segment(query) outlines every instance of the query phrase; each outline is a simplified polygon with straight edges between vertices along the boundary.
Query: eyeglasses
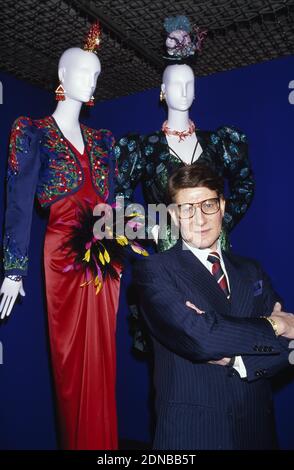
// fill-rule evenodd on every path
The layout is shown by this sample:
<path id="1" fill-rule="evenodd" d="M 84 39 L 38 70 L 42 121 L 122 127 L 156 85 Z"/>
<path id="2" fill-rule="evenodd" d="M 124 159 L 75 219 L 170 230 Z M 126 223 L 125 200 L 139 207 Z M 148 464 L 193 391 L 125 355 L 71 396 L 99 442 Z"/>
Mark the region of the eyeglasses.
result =
<path id="1" fill-rule="evenodd" d="M 179 204 L 178 207 L 178 214 L 180 219 L 187 219 L 192 218 L 195 214 L 197 206 L 198 208 L 199 206 L 202 212 L 203 213 L 207 215 L 211 215 L 214 214 L 218 212 L 220 208 L 220 199 L 218 198 L 212 198 L 196 203 L 189 203 Z"/>

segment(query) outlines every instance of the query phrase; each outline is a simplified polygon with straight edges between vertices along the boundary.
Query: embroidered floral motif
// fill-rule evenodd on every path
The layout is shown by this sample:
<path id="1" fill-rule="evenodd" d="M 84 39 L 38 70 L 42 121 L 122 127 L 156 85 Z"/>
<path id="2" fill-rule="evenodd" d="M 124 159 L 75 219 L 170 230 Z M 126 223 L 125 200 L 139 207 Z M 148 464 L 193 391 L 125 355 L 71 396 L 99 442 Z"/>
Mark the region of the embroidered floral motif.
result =
<path id="1" fill-rule="evenodd" d="M 131 153 L 132 152 L 134 151 L 136 147 L 136 143 L 135 140 L 132 140 L 128 142 L 128 149 Z"/>
<path id="2" fill-rule="evenodd" d="M 9 150 L 8 171 L 8 179 L 18 175 L 21 161 L 21 158 L 25 158 L 27 156 L 29 148 L 29 138 L 24 131 L 27 126 L 31 124 L 31 120 L 26 117 L 20 117 L 14 122 L 11 133 L 10 138 Z"/>
<path id="3" fill-rule="evenodd" d="M 33 121 L 33 125 L 37 128 L 42 130 L 42 144 L 40 149 L 41 167 L 40 176 L 37 189 L 37 196 L 41 206 L 45 207 L 50 205 L 58 199 L 78 190 L 83 181 L 83 173 L 82 168 L 73 150 L 59 129 L 52 117 L 48 117 L 44 119 Z M 108 198 L 108 174 L 109 154 L 113 145 L 113 137 L 110 131 L 105 130 L 97 131 L 82 125 L 81 126 L 91 169 L 92 179 L 93 185 L 98 194 L 105 200 Z"/>
<path id="4" fill-rule="evenodd" d="M 10 234 L 6 233 L 4 237 L 4 241 L 3 245 L 4 247 L 4 264 L 5 272 L 12 271 L 13 269 L 13 272 L 18 271 L 21 275 L 21 271 L 22 272 L 26 273 L 28 265 L 28 258 L 27 253 L 23 254 L 18 247 L 15 240 L 11 236 Z"/>
<path id="5" fill-rule="evenodd" d="M 92 171 L 92 179 L 94 186 L 99 188 L 99 193 L 105 201 L 108 199 L 109 193 L 109 177 L 108 179 L 109 171 L 110 159 L 115 160 L 115 155 L 113 147 L 114 145 L 114 140 L 112 134 L 107 130 L 102 129 L 98 132 L 95 132 L 93 136 L 94 144 L 92 150 L 90 153 L 90 160 Z"/>
<path id="6" fill-rule="evenodd" d="M 82 171 L 80 166 L 72 149 L 51 117 L 33 122 L 35 126 L 43 130 L 43 138 L 41 151 L 42 169 L 41 176 L 37 191 L 38 200 L 42 206 L 47 206 L 67 193 L 77 190 L 83 179 Z"/>

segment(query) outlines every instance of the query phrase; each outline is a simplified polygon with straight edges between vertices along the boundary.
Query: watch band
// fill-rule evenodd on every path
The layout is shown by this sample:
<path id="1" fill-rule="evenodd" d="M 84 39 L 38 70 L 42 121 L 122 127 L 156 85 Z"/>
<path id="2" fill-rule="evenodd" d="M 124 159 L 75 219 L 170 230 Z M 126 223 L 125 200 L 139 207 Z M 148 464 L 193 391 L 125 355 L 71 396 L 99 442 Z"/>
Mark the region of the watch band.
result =
<path id="1" fill-rule="evenodd" d="M 276 321 L 270 317 L 269 317 L 263 316 L 265 317 L 261 317 L 267 320 L 271 325 L 273 329 L 276 336 L 279 336 L 278 326 Z"/>

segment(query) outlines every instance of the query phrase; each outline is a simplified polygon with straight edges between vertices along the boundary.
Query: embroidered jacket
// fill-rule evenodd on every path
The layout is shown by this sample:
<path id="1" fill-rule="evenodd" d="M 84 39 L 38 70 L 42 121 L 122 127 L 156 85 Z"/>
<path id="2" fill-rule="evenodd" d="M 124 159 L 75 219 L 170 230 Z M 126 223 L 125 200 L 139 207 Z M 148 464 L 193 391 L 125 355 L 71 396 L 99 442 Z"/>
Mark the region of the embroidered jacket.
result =
<path id="1" fill-rule="evenodd" d="M 118 162 L 117 195 L 124 196 L 126 203 L 132 202 L 134 190 L 141 180 L 146 202 L 152 204 L 167 203 L 167 194 L 168 179 L 172 172 L 184 164 L 179 158 L 169 151 L 169 147 L 165 135 L 161 130 L 146 136 L 130 135 L 121 138 L 115 148 L 116 157 Z M 232 127 L 224 126 L 213 132 L 200 130 L 196 130 L 197 138 L 203 151 L 197 161 L 206 164 L 218 174 L 223 176 L 228 184 L 229 194 L 226 200 L 226 209 L 223 223 L 224 235 L 223 249 L 227 244 L 226 235 L 239 222 L 246 212 L 253 198 L 255 185 L 252 171 L 248 155 L 247 139 L 244 133 Z M 166 229 L 166 236 L 159 240 L 158 249 L 162 251 L 168 249 L 176 243 L 171 238 L 168 224 Z"/>
<path id="2" fill-rule="evenodd" d="M 17 119 L 12 128 L 10 140 L 7 182 L 7 204 L 4 240 L 4 263 L 5 275 L 14 274 L 26 276 L 28 264 L 28 252 L 33 206 L 35 195 L 43 208 L 51 206 L 55 202 L 78 191 L 83 184 L 84 178 L 82 167 L 54 119 L 50 116 L 40 120 L 33 120 L 22 116 Z M 113 150 L 114 140 L 111 132 L 105 129 L 97 130 L 81 125 L 82 134 L 88 156 L 93 188 L 104 201 L 113 200 L 114 186 L 115 159 Z"/>

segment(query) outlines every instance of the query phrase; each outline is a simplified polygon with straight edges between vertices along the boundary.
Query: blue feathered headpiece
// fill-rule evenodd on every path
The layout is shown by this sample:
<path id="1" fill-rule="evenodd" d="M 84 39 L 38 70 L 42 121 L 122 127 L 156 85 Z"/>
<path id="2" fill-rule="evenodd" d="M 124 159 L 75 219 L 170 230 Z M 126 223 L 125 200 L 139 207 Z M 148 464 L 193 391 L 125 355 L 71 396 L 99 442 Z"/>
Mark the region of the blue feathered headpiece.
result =
<path id="1" fill-rule="evenodd" d="M 165 18 L 164 23 L 164 27 L 167 32 L 170 33 L 177 30 L 182 30 L 187 32 L 191 32 L 191 27 L 189 19 L 185 16 L 181 15 L 177 15 L 179 16 Z"/>
<path id="2" fill-rule="evenodd" d="M 195 25 L 191 26 L 189 19 L 183 15 L 177 15 L 179 16 L 165 18 L 164 23 L 164 28 L 168 34 L 166 42 L 168 57 L 164 57 L 170 61 L 184 62 L 201 51 L 203 42 L 207 34 L 207 31 L 201 29 Z"/>

